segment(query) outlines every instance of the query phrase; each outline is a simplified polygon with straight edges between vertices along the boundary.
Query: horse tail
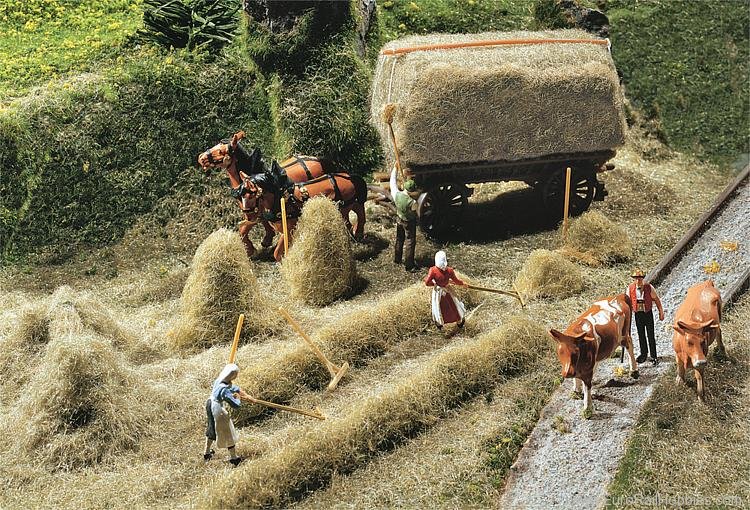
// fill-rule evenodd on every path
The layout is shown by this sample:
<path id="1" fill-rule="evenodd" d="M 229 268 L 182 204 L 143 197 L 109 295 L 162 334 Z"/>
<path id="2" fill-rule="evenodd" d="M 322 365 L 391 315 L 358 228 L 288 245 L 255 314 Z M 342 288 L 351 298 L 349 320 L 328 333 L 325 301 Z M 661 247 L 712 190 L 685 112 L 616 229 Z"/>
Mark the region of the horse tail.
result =
<path id="1" fill-rule="evenodd" d="M 352 175 L 351 180 L 355 188 L 356 199 L 359 203 L 363 204 L 366 202 L 368 194 L 368 190 L 366 182 L 361 176 L 357 175 Z"/>

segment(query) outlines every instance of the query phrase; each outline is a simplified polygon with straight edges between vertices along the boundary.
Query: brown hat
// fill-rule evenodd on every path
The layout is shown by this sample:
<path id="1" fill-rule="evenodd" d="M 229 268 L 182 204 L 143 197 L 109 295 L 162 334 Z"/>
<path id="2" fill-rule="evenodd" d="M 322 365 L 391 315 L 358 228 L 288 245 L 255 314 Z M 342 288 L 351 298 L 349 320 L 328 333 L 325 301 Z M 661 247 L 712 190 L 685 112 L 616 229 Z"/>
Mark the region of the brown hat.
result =
<path id="1" fill-rule="evenodd" d="M 633 278 L 644 278 L 645 274 L 644 273 L 641 269 L 636 269 L 632 275 L 630 276 Z"/>

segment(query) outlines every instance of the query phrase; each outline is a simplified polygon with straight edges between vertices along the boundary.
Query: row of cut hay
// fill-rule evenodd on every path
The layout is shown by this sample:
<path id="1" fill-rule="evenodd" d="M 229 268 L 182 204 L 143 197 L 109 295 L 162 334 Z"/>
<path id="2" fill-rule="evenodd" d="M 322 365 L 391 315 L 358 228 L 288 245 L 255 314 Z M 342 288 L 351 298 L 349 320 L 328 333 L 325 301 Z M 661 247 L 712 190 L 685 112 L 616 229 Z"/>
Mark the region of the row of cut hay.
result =
<path id="1" fill-rule="evenodd" d="M 516 317 L 500 328 L 460 345 L 451 346 L 434 357 L 418 372 L 376 396 L 367 398 L 353 407 L 345 417 L 308 426 L 297 439 L 284 448 L 239 469 L 213 486 L 205 496 L 205 504 L 214 507 L 281 507 L 304 493 L 327 483 L 334 473 L 351 471 L 367 461 L 373 455 L 418 432 L 464 400 L 489 389 L 501 379 L 520 375 L 551 352 L 551 345 L 543 328 L 526 318 Z"/>
<path id="2" fill-rule="evenodd" d="M 633 245 L 627 232 L 622 226 L 614 222 L 598 211 L 588 211 L 579 217 L 571 220 L 567 235 L 560 252 L 569 257 L 591 266 L 597 267 L 630 260 L 634 252 Z"/>
<path id="3" fill-rule="evenodd" d="M 181 313 L 177 323 L 168 336 L 173 350 L 180 352 L 193 352 L 218 344 L 231 342 L 239 315 L 246 314 L 240 343 L 249 343 L 254 336 L 269 334 L 280 326 L 280 319 L 265 300 L 238 234 L 223 227 L 208 236 L 196 250 L 190 273 L 185 284 L 181 298 Z"/>
<path id="4" fill-rule="evenodd" d="M 294 235 L 294 241 L 281 266 L 281 274 L 290 290 L 292 297 L 314 306 L 325 306 L 353 291 L 357 275 L 351 245 L 351 235 L 347 230 L 337 206 L 326 197 L 316 197 L 306 202 Z"/>
<path id="5" fill-rule="evenodd" d="M 114 349 L 111 342 L 94 334 L 86 332 L 67 334 L 52 339 L 46 348 L 39 364 L 28 368 L 26 391 L 21 392 L 12 415 L 5 419 L 5 433 L 16 439 L 13 444 L 18 454 L 54 470 L 76 469 L 98 463 L 113 455 L 135 448 L 150 422 L 157 414 L 153 395 L 149 395 L 141 379 L 128 365 L 123 355 Z"/>
<path id="6" fill-rule="evenodd" d="M 464 162 L 526 159 L 552 154 L 609 150 L 624 144 L 625 124 L 623 97 L 615 67 L 606 45 L 552 43 L 548 44 L 522 44 L 441 50 L 417 51 L 396 56 L 380 56 L 374 78 L 371 106 L 371 117 L 380 134 L 387 157 L 393 162 L 394 152 L 382 111 L 389 104 L 397 104 L 393 126 L 402 162 L 406 167 Z M 413 36 L 388 43 L 383 49 L 405 48 L 426 45 L 508 39 L 597 39 L 583 30 L 557 30 L 541 32 L 498 32 L 475 34 Z"/>
<path id="7" fill-rule="evenodd" d="M 375 303 L 349 313 L 314 332 L 311 339 L 333 363 L 339 365 L 345 361 L 355 366 L 381 354 L 404 339 L 426 328 L 431 324 L 430 289 L 421 284 L 415 284 L 387 298 L 382 298 Z M 330 381 L 330 375 L 307 345 L 300 340 L 298 346 L 289 348 L 261 364 L 242 368 L 242 359 L 237 357 L 241 368 L 237 383 L 246 391 L 259 398 L 276 402 L 288 402 L 305 387 L 322 388 Z M 235 412 L 239 423 L 244 423 L 267 412 L 267 408 L 256 405 L 244 405 Z M 469 308 L 478 304 L 478 294 L 470 290 L 453 288 Z"/>

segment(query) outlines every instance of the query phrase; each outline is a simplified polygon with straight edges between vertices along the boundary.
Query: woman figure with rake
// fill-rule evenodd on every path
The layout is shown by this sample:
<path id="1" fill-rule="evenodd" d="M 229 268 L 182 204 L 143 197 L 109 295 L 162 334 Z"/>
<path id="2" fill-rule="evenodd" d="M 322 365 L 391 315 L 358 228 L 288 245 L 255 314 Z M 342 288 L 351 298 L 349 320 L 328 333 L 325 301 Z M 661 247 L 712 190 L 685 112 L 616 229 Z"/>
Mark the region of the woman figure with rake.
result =
<path id="1" fill-rule="evenodd" d="M 217 448 L 227 448 L 230 455 L 230 463 L 236 467 L 243 459 L 236 454 L 235 446 L 238 440 L 237 434 L 229 414 L 224 406 L 225 402 L 232 408 L 237 408 L 241 405 L 239 397 L 246 396 L 245 392 L 231 382 L 238 376 L 239 368 L 234 362 L 225 366 L 213 385 L 210 397 L 206 402 L 207 423 L 204 461 L 210 460 L 215 452 L 211 447 L 215 440 Z"/>
<path id="2" fill-rule="evenodd" d="M 447 265 L 447 257 L 445 252 L 441 250 L 435 254 L 435 266 L 431 267 L 424 281 L 426 285 L 433 287 L 431 303 L 432 309 L 432 315 L 438 329 L 442 329 L 444 324 L 457 323 L 459 328 L 463 327 L 465 319 L 465 305 L 451 293 L 447 289 L 448 284 L 452 282 L 460 286 L 467 285 L 457 277 L 453 269 Z"/>

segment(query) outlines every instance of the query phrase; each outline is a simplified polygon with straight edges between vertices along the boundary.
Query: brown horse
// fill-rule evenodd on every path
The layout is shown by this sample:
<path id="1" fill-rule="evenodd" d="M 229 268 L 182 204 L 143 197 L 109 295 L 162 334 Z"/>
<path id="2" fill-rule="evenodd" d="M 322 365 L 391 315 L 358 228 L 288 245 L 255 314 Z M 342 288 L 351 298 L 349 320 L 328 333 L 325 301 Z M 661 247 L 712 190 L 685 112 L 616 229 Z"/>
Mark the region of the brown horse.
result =
<path id="1" fill-rule="evenodd" d="M 284 236 L 280 202 L 283 195 L 286 201 L 286 211 L 289 247 L 292 243 L 292 235 L 295 229 L 305 201 L 313 197 L 324 196 L 337 203 L 347 228 L 356 240 L 362 239 L 366 220 L 364 205 L 367 198 L 367 185 L 363 178 L 344 173 L 326 174 L 307 182 L 285 184 L 278 167 L 273 166 L 269 171 L 250 177 L 250 184 L 255 187 L 257 200 L 256 206 L 281 236 L 274 252 L 275 259 L 279 262 L 284 254 Z M 356 225 L 352 226 L 349 220 L 349 211 L 354 211 L 357 217 Z"/>
<path id="2" fill-rule="evenodd" d="M 276 232 L 262 216 L 256 204 L 256 188 L 251 184 L 250 176 L 264 172 L 265 168 L 261 153 L 257 148 L 250 153 L 239 143 L 246 135 L 241 131 L 199 155 L 198 162 L 206 173 L 213 168 L 221 168 L 226 169 L 230 182 L 233 195 L 237 200 L 245 219 L 240 225 L 239 232 L 248 256 L 252 256 L 256 250 L 249 238 L 249 230 L 259 222 L 263 225 L 265 232 L 261 245 L 265 247 L 271 246 Z M 286 178 L 292 183 L 309 181 L 327 173 L 324 163 L 317 158 L 306 156 L 295 156 L 282 162 L 280 168 Z"/>

